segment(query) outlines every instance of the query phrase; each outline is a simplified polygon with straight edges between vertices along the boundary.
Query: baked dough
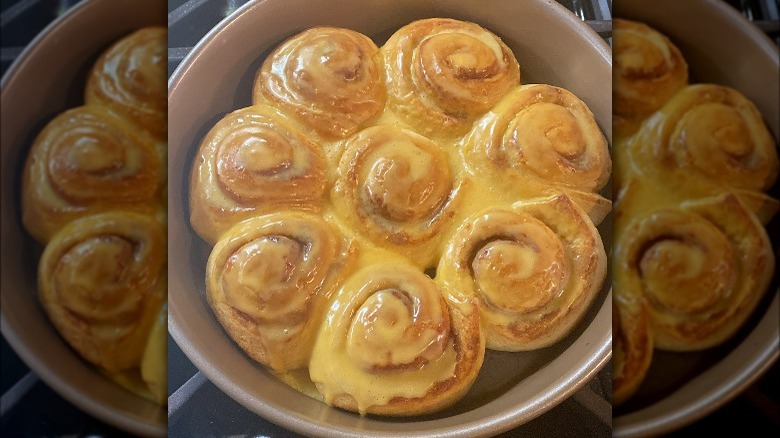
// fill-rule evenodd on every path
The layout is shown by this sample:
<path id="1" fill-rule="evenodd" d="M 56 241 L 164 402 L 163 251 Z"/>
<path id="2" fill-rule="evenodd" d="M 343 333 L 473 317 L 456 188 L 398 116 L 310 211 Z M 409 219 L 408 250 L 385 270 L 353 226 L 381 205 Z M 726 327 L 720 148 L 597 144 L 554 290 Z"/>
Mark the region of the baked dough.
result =
<path id="1" fill-rule="evenodd" d="M 301 131 L 300 127 L 272 108 L 264 105 L 256 105 L 230 113 L 220 120 L 208 133 L 202 143 L 191 175 L 190 192 L 190 218 L 193 227 L 202 238 L 213 245 L 228 228 L 244 219 L 262 214 L 287 209 L 306 211 L 321 211 L 326 182 L 327 165 L 325 154 L 321 145 Z"/>
<path id="2" fill-rule="evenodd" d="M 362 125 L 382 111 L 385 103 L 385 91 L 382 81 L 382 64 L 377 46 L 368 37 L 348 29 L 329 27 L 315 27 L 294 36 L 284 42 L 265 60 L 256 78 L 253 95 L 253 104 L 269 101 L 325 136 L 343 138 L 355 132 Z"/>
<path id="3" fill-rule="evenodd" d="M 599 233 L 586 214 L 564 194 L 553 197 L 520 201 L 510 208 L 494 208 L 483 211 L 466 221 L 458 230 L 450 241 L 438 267 L 437 278 L 450 288 L 480 302 L 480 313 L 487 340 L 487 348 L 508 351 L 524 351 L 546 347 L 560 340 L 579 321 L 599 290 L 606 275 L 607 259 Z"/>
<path id="4" fill-rule="evenodd" d="M 388 260 L 383 264 L 370 266 L 358 271 L 347 280 L 334 298 L 317 340 L 309 367 L 311 376 L 327 403 L 357 412 L 393 415 L 423 414 L 442 409 L 458 400 L 473 384 L 484 357 L 484 338 L 481 332 L 476 302 L 451 300 L 437 283 L 403 261 Z"/>
<path id="5" fill-rule="evenodd" d="M 365 234 L 378 245 L 390 248 L 413 259 L 415 263 L 427 268 L 436 257 L 434 251 L 441 240 L 442 231 L 451 225 L 454 212 L 459 208 L 464 182 L 456 180 L 455 173 L 450 167 L 447 155 L 436 143 L 410 130 L 403 130 L 390 125 L 378 125 L 364 130 L 348 140 L 339 165 L 337 178 L 331 196 L 336 212 L 354 228 Z"/>
<path id="6" fill-rule="evenodd" d="M 314 339 L 330 295 L 351 263 L 353 249 L 320 217 L 300 212 L 286 212 L 254 217 L 239 223 L 224 234 L 211 253 L 207 266 L 207 298 L 218 319 L 233 338 L 252 358 L 278 372 L 283 372 L 303 367 L 308 364 Z"/>
<path id="7" fill-rule="evenodd" d="M 208 302 L 227 333 L 247 355 L 276 373 L 282 381 L 330 405 L 364 414 L 407 416 L 439 411 L 458 401 L 474 383 L 488 348 L 516 351 L 547 347 L 567 336 L 584 315 L 605 280 L 606 254 L 596 226 L 610 212 L 611 202 L 597 193 L 608 182 L 611 166 L 607 143 L 587 105 L 565 89 L 541 84 L 520 86 L 518 61 L 499 37 L 475 24 L 451 19 L 428 19 L 414 22 L 397 30 L 381 48 L 355 31 L 326 27 L 311 28 L 286 40 L 265 60 L 256 77 L 252 106 L 228 114 L 205 135 L 193 166 L 190 190 L 191 226 L 213 247 L 206 270 Z M 480 284 L 477 288 L 470 263 L 475 259 Z"/>
<path id="8" fill-rule="evenodd" d="M 414 127 L 421 134 L 431 137 L 452 134 L 462 134 L 470 128 L 475 119 L 488 111 L 512 88 L 518 85 L 520 80 L 520 69 L 513 53 L 496 35 L 476 24 L 452 19 L 435 18 L 415 21 L 397 30 L 380 49 L 384 58 L 388 96 L 388 108 Z"/>
<path id="9" fill-rule="evenodd" d="M 677 351 L 701 350 L 717 345 L 732 336 L 752 312 L 769 285 L 775 266 L 771 244 L 764 228 L 755 216 L 732 193 L 716 197 L 687 201 L 675 208 L 669 207 L 658 209 L 636 218 L 629 224 L 616 248 L 616 268 L 618 278 L 625 278 L 624 288 L 632 293 L 641 293 L 648 303 L 655 348 Z"/>
<path id="10" fill-rule="evenodd" d="M 167 260 L 165 232 L 160 224 L 148 216 L 126 212 L 111 212 L 81 218 L 68 224 L 46 247 L 40 261 L 38 273 L 38 284 L 40 301 L 53 324 L 69 344 L 88 361 L 110 372 L 122 371 L 139 364 L 145 348 L 149 332 L 165 299 L 166 283 L 163 276 Z"/>
<path id="11" fill-rule="evenodd" d="M 37 136 L 28 154 L 22 182 L 22 219 L 27 231 L 44 245 L 59 230 L 74 219 L 92 214 L 121 208 L 151 214 L 159 213 L 162 208 L 160 199 L 162 188 L 166 182 L 165 162 L 148 133 L 139 130 L 131 123 L 104 107 L 96 105 L 87 105 L 68 110 L 54 118 Z"/>

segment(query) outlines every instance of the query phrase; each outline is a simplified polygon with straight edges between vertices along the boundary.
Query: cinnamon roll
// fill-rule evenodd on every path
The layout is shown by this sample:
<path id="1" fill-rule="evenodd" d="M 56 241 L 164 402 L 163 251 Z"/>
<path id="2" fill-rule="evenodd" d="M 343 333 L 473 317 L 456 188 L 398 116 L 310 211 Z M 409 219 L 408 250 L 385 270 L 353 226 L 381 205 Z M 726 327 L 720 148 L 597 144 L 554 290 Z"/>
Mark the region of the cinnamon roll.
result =
<path id="1" fill-rule="evenodd" d="M 424 267 L 435 257 L 435 249 L 444 228 L 450 225 L 465 184 L 456 180 L 446 154 L 432 141 L 411 131 L 388 125 L 378 125 L 364 130 L 348 140 L 338 170 L 338 175 L 331 197 L 338 213 L 356 228 L 366 234 L 377 244 L 394 249 L 405 255 L 414 255 L 414 259 Z"/>
<path id="2" fill-rule="evenodd" d="M 61 228 L 76 218 L 108 210 L 125 209 L 152 214 L 162 208 L 159 198 L 166 181 L 165 160 L 150 137 L 139 131 L 131 123 L 100 106 L 88 105 L 68 110 L 54 118 L 35 139 L 26 161 L 22 184 L 22 218 L 26 229 L 39 241 L 45 243 Z"/>
<path id="3" fill-rule="evenodd" d="M 206 241 L 213 244 L 222 233 L 241 220 L 261 214 L 287 209 L 320 211 L 326 183 L 327 165 L 322 146 L 304 133 L 286 118 L 272 108 L 262 105 L 257 105 L 232 112 L 219 121 L 209 132 L 202 142 L 191 174 L 190 195 L 191 223 L 196 232 Z"/>
<path id="4" fill-rule="evenodd" d="M 727 87 L 709 84 L 698 84 L 686 87 L 669 100 L 663 108 L 646 121 L 642 128 L 630 142 L 631 162 L 638 172 L 654 174 L 664 179 L 673 179 L 688 187 L 694 187 L 703 181 L 712 186 L 760 191 L 771 186 L 776 179 L 778 171 L 778 157 L 775 144 L 756 107 L 738 91 Z"/>
<path id="5" fill-rule="evenodd" d="M 645 299 L 641 294 L 635 294 L 625 293 L 618 285 L 618 290 L 614 295 L 612 308 L 613 370 L 612 380 L 613 402 L 616 406 L 622 404 L 634 394 L 643 381 L 651 364 L 653 352 L 653 339 L 647 306 Z M 616 279 L 615 284 L 621 283 Z"/>
<path id="6" fill-rule="evenodd" d="M 149 132 L 162 141 L 167 141 L 167 87 L 166 80 L 167 58 L 167 29 L 160 27 L 148 27 L 134 32 L 114 44 L 102 54 L 92 69 L 85 90 L 85 101 L 87 105 L 102 105 L 110 108 Z"/>
<path id="7" fill-rule="evenodd" d="M 615 61 L 613 72 L 613 125 L 616 139 L 626 138 L 635 132 L 643 120 L 658 109 L 688 83 L 688 65 L 679 50 L 667 37 L 645 24 L 622 19 L 612 20 Z"/>
<path id="8" fill-rule="evenodd" d="M 294 36 L 283 43 L 265 60 L 255 80 L 253 95 L 253 104 L 269 101 L 285 111 L 297 117 L 299 121 L 313 128 L 322 135 L 331 138 L 343 138 L 355 132 L 384 108 L 386 92 L 382 80 L 382 63 L 377 46 L 366 36 L 352 30 L 332 27 L 315 27 Z"/>
<path id="9" fill-rule="evenodd" d="M 561 195 L 518 202 L 511 209 L 493 208 L 476 215 L 463 224 L 455 233 L 438 265 L 437 276 L 448 288 L 480 301 L 481 317 L 487 340 L 487 347 L 495 350 L 520 351 L 537 349 L 553 344 L 568 334 L 587 309 L 604 281 L 607 261 L 600 235 L 585 213 L 565 195 Z"/>
<path id="10" fill-rule="evenodd" d="M 467 391 L 475 379 L 484 358 L 484 342 L 479 323 L 478 303 L 470 301 L 455 301 L 432 280 L 415 268 L 402 261 L 388 261 L 363 268 L 349 278 L 334 298 L 316 342 L 310 365 L 310 376 L 328 404 L 364 414 L 404 415 L 429 413 L 451 405 Z"/>
<path id="11" fill-rule="evenodd" d="M 159 223 L 147 216 L 130 212 L 109 212 L 77 219 L 62 229 L 45 248 L 39 265 L 38 276 L 39 297 L 45 311 L 62 337 L 85 359 L 109 372 L 117 372 L 140 366 L 148 336 L 166 296 L 166 246 L 165 231 Z"/>
<path id="12" fill-rule="evenodd" d="M 385 61 L 388 107 L 424 135 L 461 134 L 469 128 L 476 118 L 487 112 L 511 89 L 520 83 L 520 69 L 513 53 L 497 36 L 476 24 L 452 19 L 432 18 L 413 22 L 401 28 L 392 35 L 381 49 Z"/>
<path id="13" fill-rule="evenodd" d="M 212 250 L 207 263 L 206 278 L 207 299 L 217 318 L 231 337 L 250 357 L 279 373 L 307 366 L 316 333 L 322 321 L 329 297 L 349 268 L 355 249 L 332 227 L 319 216 L 301 212 L 281 212 L 251 218 L 237 224 L 223 235 Z"/>
<path id="14" fill-rule="evenodd" d="M 768 286 L 775 266 L 771 244 L 761 223 L 733 194 L 683 202 L 678 208 L 665 208 L 634 218 L 616 247 L 616 278 L 625 278 L 625 287 L 631 294 L 641 294 L 647 299 L 656 347 L 664 350 L 685 351 L 705 349 L 719 344 L 731 337 L 750 315 Z"/>
<path id="15" fill-rule="evenodd" d="M 607 143 L 588 107 L 572 93 L 562 88 L 541 84 L 518 86 L 499 102 L 493 110 L 482 118 L 464 140 L 461 150 L 465 161 L 473 174 L 489 178 L 504 190 L 519 197 L 538 196 L 544 189 L 554 186 L 584 191 L 595 191 L 606 185 L 611 169 L 611 161 Z"/>

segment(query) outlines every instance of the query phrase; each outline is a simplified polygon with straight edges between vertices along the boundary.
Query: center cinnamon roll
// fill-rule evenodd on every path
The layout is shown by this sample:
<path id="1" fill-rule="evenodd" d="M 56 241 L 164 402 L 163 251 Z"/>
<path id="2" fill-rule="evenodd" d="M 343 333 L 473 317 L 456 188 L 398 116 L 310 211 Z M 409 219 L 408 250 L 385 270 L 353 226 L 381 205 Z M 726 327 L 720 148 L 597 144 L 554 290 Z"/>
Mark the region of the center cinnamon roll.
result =
<path id="1" fill-rule="evenodd" d="M 430 140 L 412 132 L 387 125 L 379 125 L 362 131 L 348 140 L 338 170 L 338 177 L 331 196 L 339 213 L 357 227 L 367 233 L 374 242 L 394 248 L 405 254 L 413 254 L 424 265 L 434 256 L 432 252 L 443 227 L 450 222 L 462 187 L 454 178 L 446 155 Z"/>

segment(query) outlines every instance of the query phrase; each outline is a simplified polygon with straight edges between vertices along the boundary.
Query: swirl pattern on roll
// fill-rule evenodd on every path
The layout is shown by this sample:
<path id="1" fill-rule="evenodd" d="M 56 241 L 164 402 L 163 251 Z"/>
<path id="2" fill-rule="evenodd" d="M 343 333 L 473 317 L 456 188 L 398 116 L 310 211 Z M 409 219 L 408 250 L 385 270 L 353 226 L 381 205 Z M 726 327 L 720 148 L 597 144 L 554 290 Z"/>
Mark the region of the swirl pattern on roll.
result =
<path id="1" fill-rule="evenodd" d="M 89 105 L 68 110 L 54 118 L 36 138 L 28 155 L 22 185 L 22 198 L 23 220 L 26 228 L 38 241 L 45 242 L 68 222 L 78 217 L 119 207 L 150 213 L 158 208 L 160 193 L 165 184 L 164 161 L 151 138 L 137 131 L 132 124 L 99 106 Z"/>
<path id="2" fill-rule="evenodd" d="M 378 125 L 364 130 L 348 140 L 339 167 L 332 198 L 338 212 L 370 237 L 375 242 L 393 247 L 407 254 L 414 253 L 425 260 L 433 256 L 426 250 L 425 245 L 435 242 L 442 229 L 451 221 L 462 189 L 462 183 L 457 182 L 450 168 L 448 158 L 434 142 L 411 131 L 388 125 Z"/>
<path id="3" fill-rule="evenodd" d="M 265 60 L 256 78 L 253 95 L 253 103 L 257 104 L 269 100 L 294 115 L 303 123 L 311 127 L 324 136 L 342 138 L 352 134 L 384 108 L 386 92 L 382 80 L 382 64 L 378 48 L 370 38 L 352 30 L 332 27 L 315 27 L 294 36 L 283 43 Z"/>
<path id="4" fill-rule="evenodd" d="M 228 333 L 251 357 L 279 373 L 307 366 L 314 339 L 330 294 L 347 270 L 353 251 L 340 234 L 320 217 L 300 212 L 283 212 L 254 217 L 237 224 L 222 236 L 212 251 L 207 264 L 207 298 L 218 319 Z"/>
<path id="5" fill-rule="evenodd" d="M 636 392 L 646 376 L 652 360 L 653 350 L 653 339 L 647 306 L 644 297 L 640 294 L 627 294 L 620 290 L 614 292 L 612 309 L 613 365 L 612 387 L 613 395 L 613 402 L 616 406 L 622 404 Z"/>
<path id="6" fill-rule="evenodd" d="M 40 301 L 53 324 L 66 341 L 84 358 L 110 372 L 125 370 L 140 364 L 150 330 L 165 300 L 166 284 L 166 248 L 165 231 L 157 221 L 145 215 L 126 212 L 109 212 L 77 219 L 61 230 L 46 247 L 39 263 L 38 280 Z"/>
<path id="7" fill-rule="evenodd" d="M 611 161 L 607 143 L 588 107 L 573 94 L 562 88 L 541 84 L 519 86 L 508 94 L 494 109 L 478 122 L 463 142 L 462 153 L 467 164 L 474 174 L 494 175 L 496 180 L 509 190 L 519 190 L 511 187 L 531 184 L 548 186 L 552 185 L 585 191 L 596 191 L 605 185 L 611 170 Z"/>
<path id="8" fill-rule="evenodd" d="M 715 197 L 683 202 L 678 208 L 665 208 L 637 218 L 626 228 L 625 235 L 616 248 L 618 278 L 625 278 L 623 287 L 633 294 L 642 294 L 648 303 L 656 347 L 665 350 L 688 351 L 705 349 L 719 344 L 733 335 L 751 313 L 768 286 L 774 269 L 774 256 L 766 232 L 756 217 L 732 193 Z"/>
<path id="9" fill-rule="evenodd" d="M 102 54 L 92 69 L 85 90 L 85 101 L 87 105 L 99 104 L 108 107 L 133 121 L 141 128 L 148 130 L 161 140 L 167 141 L 167 85 L 166 81 L 167 55 L 167 29 L 160 27 L 149 27 L 137 31 L 120 40 Z"/>
<path id="10" fill-rule="evenodd" d="M 633 165 L 642 173 L 651 165 L 680 179 L 696 180 L 705 179 L 719 186 L 760 191 L 771 186 L 777 178 L 778 166 L 778 156 L 776 146 L 755 105 L 736 90 L 723 86 L 708 84 L 690 85 L 679 92 L 658 112 L 648 119 L 630 143 Z"/>
<path id="11" fill-rule="evenodd" d="M 685 60 L 677 47 L 665 36 L 645 24 L 621 19 L 613 19 L 613 30 L 615 65 L 613 76 L 613 114 L 615 134 L 618 139 L 627 137 L 634 133 L 642 120 L 657 110 L 675 94 L 688 83 L 688 68 Z"/>
<path id="12" fill-rule="evenodd" d="M 511 89 L 519 84 L 520 76 L 519 66 L 512 51 L 494 34 L 476 24 L 450 19 L 435 18 L 415 21 L 401 28 L 393 34 L 381 49 L 385 62 L 389 108 L 397 112 L 408 123 L 416 127 L 425 135 L 434 135 L 440 132 L 461 133 L 468 128 L 475 119 L 486 112 Z"/>
<path id="13" fill-rule="evenodd" d="M 273 109 L 259 105 L 238 110 L 227 115 L 212 128 L 202 142 L 191 176 L 191 223 L 200 236 L 210 243 L 216 242 L 220 235 L 236 223 L 249 217 L 282 209 L 317 211 L 321 209 L 322 197 L 325 189 L 327 168 L 325 156 L 321 145 L 302 132 L 299 128 Z"/>
<path id="14" fill-rule="evenodd" d="M 481 302 L 482 322 L 487 335 L 487 348 L 509 351 L 531 350 L 551 345 L 567 335 L 586 310 L 598 291 L 606 274 L 606 255 L 598 232 L 585 213 L 565 195 L 518 202 L 512 209 L 490 209 L 474 216 L 461 226 L 451 239 L 438 266 L 437 276 L 448 288 L 468 297 L 474 297 Z"/>
<path id="15" fill-rule="evenodd" d="M 334 298 L 315 346 L 310 365 L 311 378 L 329 404 L 353 411 L 388 415 L 421 414 L 441 409 L 451 404 L 466 392 L 476 377 L 484 356 L 484 340 L 481 334 L 476 303 L 448 301 L 438 285 L 419 270 L 401 261 L 389 262 L 365 267 L 350 277 Z"/>

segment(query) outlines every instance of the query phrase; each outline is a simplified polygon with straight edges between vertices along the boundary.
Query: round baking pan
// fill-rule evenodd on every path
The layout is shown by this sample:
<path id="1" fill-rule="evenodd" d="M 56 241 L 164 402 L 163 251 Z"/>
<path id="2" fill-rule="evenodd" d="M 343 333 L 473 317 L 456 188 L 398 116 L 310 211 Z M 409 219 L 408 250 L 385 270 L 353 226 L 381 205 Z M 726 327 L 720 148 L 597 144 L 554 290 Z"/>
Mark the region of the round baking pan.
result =
<path id="1" fill-rule="evenodd" d="M 623 437 L 656 436 L 670 432 L 697 421 L 728 402 L 760 377 L 778 359 L 780 340 L 780 297 L 778 293 L 778 271 L 770 288 L 749 321 L 734 338 L 720 346 L 703 352 L 673 353 L 656 351 L 646 379 L 633 398 L 613 411 L 613 435 Z M 680 49 L 689 66 L 691 83 L 715 83 L 736 88 L 753 101 L 761 112 L 775 139 L 780 138 L 780 64 L 777 46 L 761 31 L 725 2 L 710 0 L 691 0 L 687 1 L 661 0 L 650 5 L 638 0 L 622 0 L 615 4 L 614 17 L 644 22 L 668 36 Z M 766 226 L 776 252 L 780 241 L 780 220 L 776 218 Z M 778 198 L 777 183 L 770 194 Z"/>
<path id="2" fill-rule="evenodd" d="M 131 3 L 108 0 L 93 0 L 80 3 L 46 27 L 17 58 L 2 79 L 1 105 L 2 183 L 2 289 L 0 310 L 3 336 L 32 371 L 66 400 L 104 422 L 137 435 L 160 436 L 167 432 L 167 416 L 164 408 L 128 392 L 111 381 L 82 359 L 65 343 L 50 323 L 38 301 L 36 280 L 38 260 L 43 248 L 22 228 L 20 211 L 20 185 L 23 164 L 32 141 L 45 124 L 63 110 L 83 104 L 83 93 L 88 71 L 101 53 L 117 39 L 141 27 L 151 25 L 165 25 L 165 5 L 158 0 L 141 0 Z"/>
<path id="3" fill-rule="evenodd" d="M 197 237 L 189 225 L 188 178 L 197 147 L 207 131 L 226 113 L 251 104 L 251 89 L 255 74 L 270 51 L 287 37 L 315 25 L 341 26 L 365 33 L 380 46 L 396 30 L 417 18 L 448 17 L 475 22 L 499 35 L 515 53 L 520 64 L 522 83 L 542 82 L 568 88 L 589 105 L 608 138 L 611 133 L 611 53 L 608 45 L 576 16 L 555 2 L 502 0 L 485 3 L 462 0 L 438 1 L 340 1 L 267 0 L 247 3 L 209 32 L 180 64 L 169 81 L 169 331 L 189 359 L 224 392 L 255 413 L 279 425 L 308 436 L 348 437 L 363 436 L 398 436 L 419 437 L 442 436 L 485 436 L 497 434 L 538 416 L 571 395 L 606 364 L 611 354 L 611 296 L 607 282 L 583 320 L 567 338 L 553 347 L 529 353 L 487 352 L 485 363 L 471 391 L 451 408 L 436 414 L 406 418 L 365 417 L 329 407 L 290 388 L 252 360 L 226 335 L 205 300 L 205 265 L 211 248 Z M 609 219 L 599 228 L 608 248 L 612 241 Z"/>

